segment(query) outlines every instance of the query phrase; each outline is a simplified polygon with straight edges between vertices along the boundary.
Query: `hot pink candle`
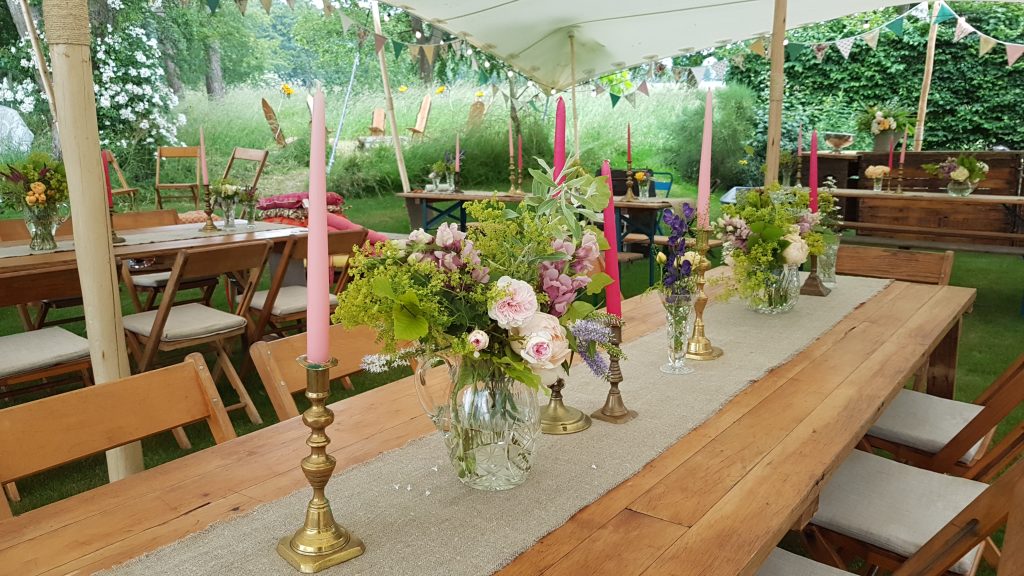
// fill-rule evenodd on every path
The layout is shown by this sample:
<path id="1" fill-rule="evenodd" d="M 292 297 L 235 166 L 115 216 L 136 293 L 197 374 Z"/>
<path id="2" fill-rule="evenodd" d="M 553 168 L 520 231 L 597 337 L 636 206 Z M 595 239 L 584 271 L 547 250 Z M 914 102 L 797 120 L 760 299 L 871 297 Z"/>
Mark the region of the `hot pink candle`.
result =
<path id="1" fill-rule="evenodd" d="M 456 173 L 460 172 L 460 139 L 459 134 L 456 135 L 455 152 L 455 169 L 454 167 Z"/>
<path id="2" fill-rule="evenodd" d="M 560 97 L 557 99 L 555 122 L 554 151 L 554 160 L 553 164 L 554 178 L 557 183 L 561 183 L 562 180 L 561 175 L 566 163 L 565 139 L 566 137 L 566 112 L 564 100 Z"/>
<path id="3" fill-rule="evenodd" d="M 895 136 L 890 135 L 888 163 L 888 167 L 891 173 L 893 166 L 895 142 Z"/>
<path id="4" fill-rule="evenodd" d="M 907 149 L 907 144 L 909 137 L 909 126 L 905 128 L 905 133 L 902 146 L 899 162 L 901 166 L 905 164 L 905 157 Z"/>
<path id="5" fill-rule="evenodd" d="M 710 228 L 710 220 L 711 166 L 712 142 L 713 97 L 710 88 L 707 93 L 700 164 L 699 168 L 698 189 L 698 199 L 697 203 L 698 213 L 697 219 L 699 228 L 704 229 Z"/>
<path id="6" fill-rule="evenodd" d="M 114 207 L 113 201 L 112 186 L 109 172 L 110 164 L 110 157 L 107 151 L 101 151 L 101 157 L 104 169 L 105 184 L 109 209 Z"/>
<path id="7" fill-rule="evenodd" d="M 621 286 L 618 262 L 618 233 L 616 225 L 614 202 L 612 192 L 610 163 L 606 159 L 602 165 L 601 173 L 607 180 L 610 194 L 609 202 L 603 212 L 604 226 L 604 234 L 609 246 L 605 254 L 605 271 L 612 279 L 612 283 L 606 287 L 606 312 L 621 318 Z"/>
<path id="8" fill-rule="evenodd" d="M 307 277 L 307 362 L 323 364 L 329 361 L 329 277 L 329 261 L 327 246 L 327 213 L 325 157 L 326 151 L 325 102 L 322 90 L 318 89 L 314 95 L 311 127 L 309 185 Z"/>
<path id="9" fill-rule="evenodd" d="M 518 137 L 518 168 L 521 172 L 524 166 L 523 161 L 523 153 L 522 138 L 521 133 Z"/>
<path id="10" fill-rule="evenodd" d="M 631 145 L 631 125 L 629 122 L 627 125 L 627 162 L 632 162 Z"/>
<path id="11" fill-rule="evenodd" d="M 809 177 L 810 183 L 809 206 L 812 213 L 818 213 L 818 139 L 816 129 L 812 133 L 810 145 L 810 156 Z"/>
<path id="12" fill-rule="evenodd" d="M 199 158 L 203 186 L 208 186 L 209 182 L 207 165 L 205 141 L 203 127 L 200 127 L 200 160 Z"/>

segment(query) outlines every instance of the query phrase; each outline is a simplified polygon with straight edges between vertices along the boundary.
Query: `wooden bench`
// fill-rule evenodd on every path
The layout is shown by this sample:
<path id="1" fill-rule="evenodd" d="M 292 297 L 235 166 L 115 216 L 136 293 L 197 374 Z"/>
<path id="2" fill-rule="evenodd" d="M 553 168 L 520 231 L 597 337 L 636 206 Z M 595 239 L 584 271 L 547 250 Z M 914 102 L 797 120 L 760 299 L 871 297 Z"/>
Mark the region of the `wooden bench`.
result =
<path id="1" fill-rule="evenodd" d="M 939 253 L 908 250 L 889 249 L 860 246 L 840 245 L 835 270 L 839 275 L 848 275 L 879 278 L 888 278 L 905 281 L 929 284 L 948 285 L 951 276 L 955 253 L 948 251 Z"/>

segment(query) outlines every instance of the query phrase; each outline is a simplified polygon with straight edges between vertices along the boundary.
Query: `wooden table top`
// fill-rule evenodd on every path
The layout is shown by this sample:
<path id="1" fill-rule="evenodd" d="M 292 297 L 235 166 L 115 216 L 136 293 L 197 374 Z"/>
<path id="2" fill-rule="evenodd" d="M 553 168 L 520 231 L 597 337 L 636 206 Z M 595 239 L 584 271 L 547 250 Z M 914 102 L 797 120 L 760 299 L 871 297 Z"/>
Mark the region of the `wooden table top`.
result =
<path id="1" fill-rule="evenodd" d="M 892 192 L 856 189 L 837 189 L 831 193 L 837 197 L 876 199 L 911 200 L 933 202 L 947 202 L 953 204 L 981 204 L 1024 205 L 1024 196 L 973 194 L 963 197 L 955 197 L 943 191 L 939 192 L 906 191 L 899 194 Z"/>
<path id="2" fill-rule="evenodd" d="M 525 197 L 525 195 L 515 195 L 505 192 L 489 191 L 478 191 L 469 190 L 458 192 L 434 192 L 416 191 L 405 193 L 398 193 L 397 196 L 405 198 L 438 201 L 476 201 L 492 199 L 504 202 L 521 202 Z"/>
<path id="3" fill-rule="evenodd" d="M 630 479 L 581 511 L 502 570 L 500 574 L 572 574 L 605 575 L 640 574 L 753 575 L 778 541 L 814 501 L 822 485 L 922 361 L 944 344 L 974 300 L 974 289 L 896 282 L 861 306 L 798 355 L 747 388 L 708 421 L 685 436 Z M 119 481 L 0 522 L 0 565 L 11 575 L 89 573 L 135 557 L 307 486 L 298 465 L 308 431 L 297 417 Z M 338 416 L 328 432 L 339 472 L 434 431 L 422 411 L 409 378 L 333 404 Z M 626 342 L 664 327 L 659 299 L 649 294 L 624 302 Z M 632 384 L 626 374 L 624 395 Z"/>

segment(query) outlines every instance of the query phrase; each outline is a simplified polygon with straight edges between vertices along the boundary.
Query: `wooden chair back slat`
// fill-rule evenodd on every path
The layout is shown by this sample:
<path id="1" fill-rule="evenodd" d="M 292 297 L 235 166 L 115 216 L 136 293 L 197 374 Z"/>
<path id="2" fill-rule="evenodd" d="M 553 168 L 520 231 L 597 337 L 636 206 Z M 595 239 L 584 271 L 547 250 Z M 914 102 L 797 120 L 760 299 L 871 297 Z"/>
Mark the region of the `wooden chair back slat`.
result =
<path id="1" fill-rule="evenodd" d="M 332 232 L 328 235 L 328 254 L 333 256 L 338 255 L 345 255 L 352 254 L 354 249 L 362 245 L 365 241 L 367 234 L 365 229 L 352 230 Z M 305 260 L 308 255 L 308 236 L 297 236 L 292 239 L 294 241 L 290 256 L 291 260 Z"/>
<path id="2" fill-rule="evenodd" d="M 217 443 L 234 438 L 235 433 L 201 354 L 192 353 L 180 364 L 104 384 L 81 389 L 7 408 L 0 419 L 0 481 L 8 482 L 193 422 L 206 420 Z"/>
<path id="3" fill-rule="evenodd" d="M 385 127 L 386 113 L 383 108 L 375 108 L 372 113 L 372 119 L 370 129 L 370 134 L 374 136 L 383 136 L 385 133 Z"/>
<path id="4" fill-rule="evenodd" d="M 37 269 L 31 271 L 0 274 L 0 307 L 12 306 L 44 300 L 56 300 L 81 297 L 81 288 L 77 265 L 65 266 Z"/>
<path id="5" fill-rule="evenodd" d="M 180 224 L 180 220 L 177 211 L 172 209 L 157 210 L 136 212 L 115 213 L 113 216 L 113 227 L 117 230 L 128 230 Z"/>
<path id="6" fill-rule="evenodd" d="M 269 151 L 262 149 L 255 149 L 235 147 L 232 152 L 222 178 L 227 180 L 236 160 L 255 162 L 257 165 L 250 185 L 253 189 L 257 188 L 258 184 L 266 165 L 267 160 L 269 156 Z"/>
<path id="7" fill-rule="evenodd" d="M 1000 561 L 999 574 L 1003 576 L 1011 576 L 1024 574 L 1024 483 L 1020 483 L 1015 490 L 1010 509 L 1003 546 L 1003 555 Z"/>
<path id="8" fill-rule="evenodd" d="M 954 255 L 953 251 L 939 252 L 929 252 L 860 246 L 840 245 L 835 269 L 838 274 L 879 278 L 890 278 L 903 281 L 942 285 L 947 285 L 951 276 Z"/>
<path id="9" fill-rule="evenodd" d="M 106 154 L 118 180 L 120 187 L 114 190 L 115 194 L 129 190 L 138 190 L 129 186 L 117 159 L 115 155 L 110 150 L 105 150 L 102 152 Z"/>
<path id="10" fill-rule="evenodd" d="M 431 105 L 431 96 L 428 94 L 424 96 L 417 118 L 415 127 L 410 129 L 415 134 L 421 135 L 425 133 Z"/>
<path id="11" fill-rule="evenodd" d="M 258 268 L 262 269 L 268 252 L 272 244 L 269 242 L 257 241 L 228 246 L 187 250 L 183 251 L 188 255 L 181 269 L 182 278 L 191 278 L 211 276 L 237 271 Z"/>
<path id="12" fill-rule="evenodd" d="M 200 155 L 200 147 L 196 146 L 186 146 L 184 147 L 158 147 L 158 158 L 163 159 L 190 158 L 198 160 Z"/>

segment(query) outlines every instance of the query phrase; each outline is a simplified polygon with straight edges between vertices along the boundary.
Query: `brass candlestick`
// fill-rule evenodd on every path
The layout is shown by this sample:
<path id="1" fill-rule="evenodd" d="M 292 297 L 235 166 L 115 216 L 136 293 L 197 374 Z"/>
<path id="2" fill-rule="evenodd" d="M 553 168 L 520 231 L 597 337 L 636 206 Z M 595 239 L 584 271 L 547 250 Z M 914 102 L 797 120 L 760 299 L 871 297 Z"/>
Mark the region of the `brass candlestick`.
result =
<path id="1" fill-rule="evenodd" d="M 509 157 L 509 177 L 510 185 L 509 194 L 515 194 L 517 189 L 516 188 L 516 172 L 515 165 L 511 154 Z"/>
<path id="2" fill-rule="evenodd" d="M 115 211 L 113 206 L 109 207 L 109 211 L 111 227 L 111 240 L 112 244 L 121 244 L 126 242 L 125 238 L 119 236 L 114 228 L 113 218 Z"/>
<path id="3" fill-rule="evenodd" d="M 818 268 L 818 257 L 815 255 L 810 255 L 810 273 L 801 288 L 800 294 L 814 296 L 828 296 L 832 290 L 825 286 L 817 272 Z"/>
<path id="4" fill-rule="evenodd" d="M 802 155 L 798 152 L 796 156 L 796 187 L 802 187 Z"/>
<path id="5" fill-rule="evenodd" d="M 551 391 L 551 397 L 549 402 L 542 410 L 540 416 L 542 433 L 556 435 L 570 434 L 587 430 L 591 425 L 591 418 L 578 409 L 565 406 L 561 392 L 565 385 L 563 378 L 558 378 L 555 382 L 548 386 Z"/>
<path id="6" fill-rule="evenodd" d="M 627 409 L 622 400 L 619 385 L 623 380 L 622 374 L 619 363 L 619 357 L 613 354 L 610 358 L 608 379 L 610 384 L 610 389 L 604 405 L 601 409 L 591 414 L 592 418 L 615 424 L 623 424 L 637 417 L 637 412 Z M 621 332 L 622 328 L 621 320 L 615 319 L 611 326 L 612 334 L 612 345 L 619 346 L 622 336 Z"/>
<path id="7" fill-rule="evenodd" d="M 336 466 L 335 458 L 327 454 L 326 449 L 330 441 L 324 430 L 334 421 L 333 411 L 324 405 L 330 392 L 329 370 L 338 363 L 333 357 L 325 364 L 309 363 L 303 355 L 296 360 L 307 370 L 307 387 L 305 395 L 311 402 L 310 408 L 303 413 L 303 421 L 312 431 L 306 442 L 310 449 L 310 455 L 302 460 L 301 465 L 303 472 L 313 489 L 313 496 L 307 506 L 304 525 L 291 536 L 286 536 L 279 541 L 276 552 L 301 573 L 314 573 L 355 558 L 365 551 L 364 543 L 336 522 L 324 490 Z"/>
<path id="8" fill-rule="evenodd" d="M 626 201 L 633 201 L 637 199 L 637 197 L 634 193 L 633 189 L 634 185 L 634 173 L 632 169 L 632 164 L 631 160 L 627 160 L 626 181 L 626 193 L 624 199 Z"/>
<path id="9" fill-rule="evenodd" d="M 694 302 L 695 318 L 692 334 L 687 344 L 686 358 L 700 361 L 711 360 L 721 357 L 723 353 L 722 349 L 712 345 L 710 340 L 705 336 L 705 325 L 703 319 L 703 315 L 708 299 L 704 289 L 706 282 L 705 274 L 709 267 L 707 256 L 709 228 L 698 228 L 696 248 L 701 262 L 697 267 L 697 276 L 696 280 L 697 292 Z"/>
<path id="10" fill-rule="evenodd" d="M 201 232 L 214 232 L 219 230 L 214 223 L 212 216 L 214 211 L 213 206 L 213 199 L 209 185 L 203 185 L 205 192 L 205 196 L 206 206 L 204 211 L 206 215 L 206 220 L 204 224 L 200 229 Z"/>
<path id="11" fill-rule="evenodd" d="M 902 194 L 903 192 L 902 186 L 903 182 L 904 164 L 900 162 L 898 169 L 897 176 L 898 180 L 896 194 Z"/>
<path id="12" fill-rule="evenodd" d="M 523 172 L 521 167 L 518 167 L 516 171 L 517 180 L 516 181 L 516 194 L 522 195 L 524 192 L 522 188 Z"/>

